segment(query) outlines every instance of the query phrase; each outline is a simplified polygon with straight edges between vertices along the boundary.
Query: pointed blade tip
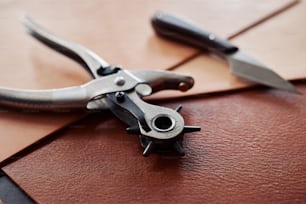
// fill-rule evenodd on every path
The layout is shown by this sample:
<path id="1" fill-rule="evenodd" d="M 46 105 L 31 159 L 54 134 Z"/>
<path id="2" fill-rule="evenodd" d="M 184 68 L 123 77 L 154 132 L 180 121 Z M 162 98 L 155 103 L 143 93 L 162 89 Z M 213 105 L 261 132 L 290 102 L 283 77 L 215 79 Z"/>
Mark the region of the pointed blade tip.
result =
<path id="1" fill-rule="evenodd" d="M 243 79 L 247 81 L 268 87 L 277 89 L 300 95 L 302 95 L 302 92 L 297 89 L 294 85 L 287 80 L 279 76 L 277 75 L 279 74 L 274 73 L 278 78 L 278 80 L 282 80 L 278 83 L 273 83 L 269 81 L 263 81 L 245 73 L 241 73 L 238 71 L 234 69 L 231 69 L 230 72 L 231 74 Z M 270 71 L 274 72 L 275 71 L 269 70 Z"/>
<path id="2" fill-rule="evenodd" d="M 290 82 L 284 79 L 283 83 L 284 82 L 285 83 L 274 85 L 270 85 L 270 87 L 275 88 L 280 90 L 290 92 L 288 93 L 293 93 L 298 95 L 302 95 L 302 92 L 299 90 L 298 90 L 296 86 L 295 86 Z"/>
<path id="3" fill-rule="evenodd" d="M 230 73 L 239 77 L 255 83 L 264 85 L 270 87 L 287 91 L 292 93 L 301 94 L 301 92 L 292 84 L 287 80 L 282 77 L 277 73 L 271 69 L 260 62 L 259 62 L 240 50 L 234 54 L 228 56 L 227 59 L 230 65 Z"/>
<path id="4" fill-rule="evenodd" d="M 293 86 L 293 88 L 291 89 L 287 89 L 288 92 L 293 93 L 299 95 L 303 95 L 303 94 L 300 90 Z"/>

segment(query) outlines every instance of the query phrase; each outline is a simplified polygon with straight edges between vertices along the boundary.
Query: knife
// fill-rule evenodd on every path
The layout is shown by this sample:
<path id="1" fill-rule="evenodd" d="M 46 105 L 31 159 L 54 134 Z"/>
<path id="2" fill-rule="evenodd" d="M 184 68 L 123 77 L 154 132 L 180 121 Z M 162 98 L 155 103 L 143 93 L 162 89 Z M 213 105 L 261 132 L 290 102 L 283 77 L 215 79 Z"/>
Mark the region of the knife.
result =
<path id="1" fill-rule="evenodd" d="M 254 59 L 242 51 L 236 46 L 232 44 L 228 41 L 219 37 L 212 33 L 208 32 L 191 22 L 177 16 L 159 11 L 153 15 L 151 22 L 155 31 L 159 36 L 178 41 L 192 46 L 198 48 L 206 50 L 226 59 L 230 67 L 230 70 L 232 74 L 247 80 L 271 87 L 295 93 L 300 94 L 302 93 L 289 82 L 260 62 Z"/>

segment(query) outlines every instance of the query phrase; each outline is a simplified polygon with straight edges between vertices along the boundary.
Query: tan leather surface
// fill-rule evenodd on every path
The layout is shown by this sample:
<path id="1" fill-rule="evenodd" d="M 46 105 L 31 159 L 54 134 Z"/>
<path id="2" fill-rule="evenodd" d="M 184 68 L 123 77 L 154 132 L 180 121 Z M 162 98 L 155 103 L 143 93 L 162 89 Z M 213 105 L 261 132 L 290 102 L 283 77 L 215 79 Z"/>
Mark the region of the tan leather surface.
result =
<path id="1" fill-rule="evenodd" d="M 306 84 L 298 86 L 304 96 L 287 94 L 279 91 L 269 91 L 261 89 L 230 94 L 218 95 L 205 98 L 197 98 L 159 104 L 175 108 L 179 104 L 183 104 L 182 114 L 187 124 L 201 126 L 203 131 L 186 135 L 184 142 L 186 156 L 180 159 L 176 159 L 163 156 L 151 155 L 147 158 L 141 156 L 142 150 L 136 136 L 127 135 L 124 130 L 126 126 L 110 115 L 98 115 L 68 128 L 60 134 L 53 136 L 58 138 L 17 161 L 5 167 L 4 170 L 28 193 L 40 203 L 306 203 L 306 125 L 306 96 Z"/>
<path id="2" fill-rule="evenodd" d="M 8 50 L 5 58 L 10 59 L 23 56 L 23 67 L 32 66 L 33 61 L 28 59 L 28 55 L 32 56 L 40 62 L 55 64 L 66 69 L 67 64 L 62 61 L 55 63 L 59 57 L 52 55 L 48 56 L 49 51 L 30 41 L 28 36 L 24 35 L 22 26 L 19 20 L 24 14 L 28 14 L 51 31 L 65 38 L 80 43 L 96 52 L 101 56 L 111 63 L 120 64 L 129 69 L 166 69 L 178 63 L 195 52 L 193 49 L 160 39 L 155 35 L 150 24 L 150 18 L 156 10 L 163 10 L 180 14 L 194 20 L 204 27 L 219 34 L 224 37 L 229 37 L 276 11 L 296 1 L 294 0 L 279 0 L 241 1 L 234 0 L 226 1 L 222 0 L 212 1 L 207 0 L 201 1 L 194 0 L 190 1 L 180 0 L 173 2 L 160 0 L 143 2 L 138 0 L 124 1 L 108 1 L 106 0 L 85 2 L 81 0 L 64 0 L 59 2 L 55 2 L 50 0 L 38 1 L 33 0 L 25 2 L 21 1 L 7 1 L 1 3 L 2 10 L 1 15 L 1 27 L 5 28 L 1 41 Z M 18 52 L 12 45 L 13 43 L 18 44 Z M 20 64 L 14 63 L 15 67 Z"/>
<path id="3" fill-rule="evenodd" d="M 18 88 L 39 89 L 56 88 L 81 84 L 89 80 L 89 76 L 77 64 L 39 44 L 25 34 L 24 29 L 20 22 L 20 18 L 27 13 L 40 23 L 51 31 L 65 38 L 80 43 L 96 52 L 111 63 L 122 64 L 128 68 L 149 69 L 155 68 L 164 69 L 171 67 L 197 51 L 188 47 L 165 41 L 155 36 L 149 22 L 149 17 L 158 9 L 182 14 L 188 16 L 207 28 L 225 37 L 232 35 L 276 11 L 290 4 L 296 0 L 246 1 L 238 1 L 234 0 L 228 1 L 182 1 L 140 1 L 136 0 L 130 1 L 91 1 L 73 0 L 53 1 L 49 0 L 39 1 L 32 0 L 20 1 L 2 0 L 0 4 L 0 24 L 1 28 L 0 37 L 0 86 L 5 86 Z M 79 115 L 65 114 L 34 114 L 4 109 L 1 113 L 0 131 L 5 133 L 0 135 L 0 162 L 34 142 L 80 117 Z"/>
<path id="4" fill-rule="evenodd" d="M 303 27 L 306 23 L 306 18 L 305 14 L 306 6 L 306 1 L 301 1 L 298 5 L 293 7 L 282 13 L 275 18 L 273 18 L 257 27 L 252 28 L 252 30 L 244 34 L 233 40 L 234 43 L 239 44 L 240 47 L 248 51 L 253 56 L 260 59 L 282 76 L 288 79 L 300 79 L 306 77 L 306 63 L 305 65 L 306 51 L 305 47 L 306 41 L 306 31 Z M 252 42 L 252 45 L 249 43 Z"/>
<path id="5" fill-rule="evenodd" d="M 291 80 L 298 79 L 302 79 L 306 77 L 306 66 L 305 62 L 306 56 L 306 51 L 305 47 L 306 41 L 306 29 L 301 25 L 306 25 L 306 17 L 305 13 L 306 7 L 306 1 L 301 1 L 300 3 L 266 22 L 259 25 L 231 40 L 235 44 L 239 46 L 243 50 L 250 55 L 264 63 L 283 77 Z M 217 92 L 238 89 L 249 86 L 252 84 L 231 75 L 228 67 L 226 63 L 219 59 L 204 54 L 173 70 L 183 73 L 188 74 L 194 77 L 196 82 L 194 88 L 190 91 L 187 92 L 183 95 L 191 95 L 196 94 Z M 161 94 L 160 97 L 169 97 L 169 93 L 165 94 Z M 176 93 L 172 92 L 173 96 L 176 97 Z"/>

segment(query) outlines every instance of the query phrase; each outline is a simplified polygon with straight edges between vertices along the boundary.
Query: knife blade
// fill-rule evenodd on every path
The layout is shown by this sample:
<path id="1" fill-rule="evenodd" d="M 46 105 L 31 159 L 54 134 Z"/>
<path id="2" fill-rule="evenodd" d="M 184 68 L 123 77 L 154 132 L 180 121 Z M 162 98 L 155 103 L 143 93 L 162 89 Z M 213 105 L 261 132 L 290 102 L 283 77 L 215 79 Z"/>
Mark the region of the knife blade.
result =
<path id="1" fill-rule="evenodd" d="M 234 45 L 228 41 L 212 33 L 206 31 L 192 22 L 172 14 L 159 11 L 153 15 L 151 22 L 155 31 L 159 36 L 184 43 L 200 49 L 207 50 L 210 52 L 222 57 L 228 62 L 232 74 L 247 80 L 270 87 L 279 89 L 298 94 L 302 94 L 296 87 L 265 65 L 254 59 Z"/>

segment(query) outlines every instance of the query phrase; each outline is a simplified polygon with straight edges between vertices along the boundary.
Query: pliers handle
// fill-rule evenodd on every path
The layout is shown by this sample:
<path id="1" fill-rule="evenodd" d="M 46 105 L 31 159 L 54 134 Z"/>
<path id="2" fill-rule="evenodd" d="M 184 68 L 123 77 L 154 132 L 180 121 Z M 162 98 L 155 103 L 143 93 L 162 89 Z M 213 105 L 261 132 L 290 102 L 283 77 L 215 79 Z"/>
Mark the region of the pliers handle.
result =
<path id="1" fill-rule="evenodd" d="M 91 51 L 75 43 L 63 39 L 47 31 L 32 21 L 29 17 L 24 17 L 24 23 L 29 34 L 44 44 L 58 52 L 62 53 L 82 65 L 94 79 L 82 85 L 58 89 L 44 90 L 28 90 L 4 88 L 0 88 L 0 104 L 16 107 L 44 110 L 84 108 L 88 110 L 97 109 L 109 109 L 121 120 L 129 125 L 128 133 L 140 135 L 140 140 L 142 145 L 145 149 L 143 155 L 146 156 L 153 151 L 167 151 L 175 149 L 178 153 L 183 154 L 181 146 L 182 135 L 187 132 L 198 131 L 200 127 L 184 126 L 184 120 L 177 110 L 173 110 L 168 108 L 154 105 L 145 102 L 142 98 L 158 91 L 168 89 L 172 89 L 186 91 L 192 87 L 194 82 L 192 77 L 167 71 L 129 71 L 116 66 L 110 66 L 107 62 Z"/>

